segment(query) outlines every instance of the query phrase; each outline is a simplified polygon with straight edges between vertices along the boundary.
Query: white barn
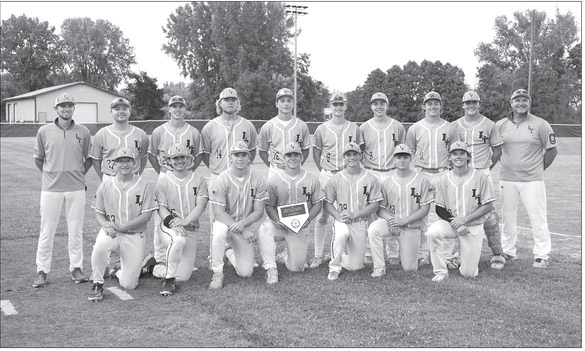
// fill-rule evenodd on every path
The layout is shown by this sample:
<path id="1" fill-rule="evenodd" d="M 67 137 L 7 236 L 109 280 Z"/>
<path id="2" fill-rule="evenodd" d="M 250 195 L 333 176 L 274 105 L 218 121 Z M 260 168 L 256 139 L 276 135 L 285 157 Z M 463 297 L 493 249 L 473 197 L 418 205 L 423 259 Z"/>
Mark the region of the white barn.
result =
<path id="1" fill-rule="evenodd" d="M 54 109 L 54 101 L 59 94 L 68 93 L 75 99 L 76 105 L 73 119 L 79 123 L 88 123 L 111 122 L 110 109 L 110 104 L 113 99 L 122 95 L 120 95 L 106 90 L 81 81 L 62 85 L 45 88 L 24 94 L 12 97 L 2 100 L 6 105 L 6 118 L 9 123 L 16 123 L 23 122 L 44 124 L 52 122 L 56 117 L 56 113 Z"/>

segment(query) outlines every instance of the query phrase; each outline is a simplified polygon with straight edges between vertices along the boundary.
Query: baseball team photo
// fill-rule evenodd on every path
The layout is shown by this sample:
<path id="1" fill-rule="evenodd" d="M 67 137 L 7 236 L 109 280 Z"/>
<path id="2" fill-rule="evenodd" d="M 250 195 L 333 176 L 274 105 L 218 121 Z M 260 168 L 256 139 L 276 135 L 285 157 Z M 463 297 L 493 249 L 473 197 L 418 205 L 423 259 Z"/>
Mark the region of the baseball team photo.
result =
<path id="1" fill-rule="evenodd" d="M 582 348 L 582 132 L 581 4 L 557 2 L 461 3 L 255 2 L 120 2 L 114 12 L 105 9 L 114 3 L 1 3 L 0 207 L 0 348 L 461 348 Z M 441 11 L 457 25 L 433 27 Z M 135 6 L 144 7 L 140 21 L 126 17 Z"/>

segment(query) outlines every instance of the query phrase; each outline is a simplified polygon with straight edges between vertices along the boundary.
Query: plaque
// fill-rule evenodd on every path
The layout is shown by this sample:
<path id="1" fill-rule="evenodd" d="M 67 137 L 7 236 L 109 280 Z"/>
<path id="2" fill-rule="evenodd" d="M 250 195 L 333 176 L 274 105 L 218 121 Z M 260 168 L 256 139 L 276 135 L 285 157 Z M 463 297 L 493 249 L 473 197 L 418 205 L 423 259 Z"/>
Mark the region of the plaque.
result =
<path id="1" fill-rule="evenodd" d="M 309 212 L 308 207 L 306 202 L 301 203 L 279 206 L 278 205 L 277 210 L 280 222 L 284 224 L 288 228 L 294 232 L 298 233 L 309 217 Z"/>

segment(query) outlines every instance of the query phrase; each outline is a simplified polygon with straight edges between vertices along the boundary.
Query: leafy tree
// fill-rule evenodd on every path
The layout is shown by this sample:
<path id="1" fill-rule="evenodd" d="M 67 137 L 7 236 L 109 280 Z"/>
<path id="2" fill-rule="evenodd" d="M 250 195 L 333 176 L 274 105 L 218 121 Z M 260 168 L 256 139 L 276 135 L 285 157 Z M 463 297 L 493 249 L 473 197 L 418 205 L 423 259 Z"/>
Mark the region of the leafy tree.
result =
<path id="1" fill-rule="evenodd" d="M 546 13 L 532 10 L 514 13 L 512 21 L 505 16 L 498 16 L 495 21 L 495 36 L 492 43 L 480 43 L 474 53 L 484 65 L 478 70 L 479 83 L 478 90 L 482 97 L 482 107 L 485 113 L 492 118 L 499 119 L 509 113 L 509 97 L 514 90 L 520 88 L 527 88 L 530 57 L 530 47 L 531 31 L 534 31 L 532 66 L 533 66 L 532 85 L 532 112 L 552 122 L 580 122 L 581 98 L 581 45 L 578 38 L 579 28 L 572 13 L 561 14 L 557 9 L 554 19 L 548 19 Z"/>
<path id="2" fill-rule="evenodd" d="M 46 21 L 42 22 L 37 18 L 30 18 L 25 15 L 17 17 L 13 15 L 8 19 L 2 21 L 1 32 L 1 72 L 6 73 L 11 73 L 11 83 L 18 85 L 17 91 L 32 91 L 54 85 L 53 77 L 63 66 L 64 59 L 63 52 L 59 46 L 59 37 L 55 33 L 55 28 L 49 25 Z"/>
<path id="3" fill-rule="evenodd" d="M 119 28 L 108 21 L 99 19 L 95 22 L 89 18 L 66 18 L 61 26 L 61 34 L 63 41 L 63 50 L 67 55 L 66 71 L 72 81 L 83 81 L 113 91 L 130 73 L 130 66 L 136 63 L 135 59 L 134 50 Z"/>
<path id="4" fill-rule="evenodd" d="M 156 78 L 149 77 L 146 72 L 140 70 L 140 74 L 130 72 L 129 77 L 130 81 L 127 86 L 126 93 L 131 98 L 132 112 L 132 117 L 135 119 L 158 120 L 164 118 L 165 112 L 164 107 L 166 106 L 164 98 L 164 89 L 158 88 Z"/>
<path id="5" fill-rule="evenodd" d="M 22 87 L 10 73 L 2 73 L 0 76 L 0 100 L 3 100 L 7 98 L 23 94 L 28 92 L 28 89 Z M 7 120 L 5 107 L 7 103 L 2 103 L 0 106 L 0 121 L 5 121 Z"/>

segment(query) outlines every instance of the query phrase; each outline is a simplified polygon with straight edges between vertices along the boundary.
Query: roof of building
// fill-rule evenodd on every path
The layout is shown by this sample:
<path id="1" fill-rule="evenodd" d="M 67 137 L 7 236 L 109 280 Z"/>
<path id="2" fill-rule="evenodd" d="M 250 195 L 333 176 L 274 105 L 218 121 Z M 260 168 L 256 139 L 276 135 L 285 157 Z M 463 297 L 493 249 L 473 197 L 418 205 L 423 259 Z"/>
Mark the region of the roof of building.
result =
<path id="1" fill-rule="evenodd" d="M 96 86 L 80 81 L 78 82 L 75 82 L 44 88 L 23 94 L 16 96 L 8 98 L 2 100 L 2 102 L 17 100 L 29 98 L 34 97 L 61 89 L 81 84 L 89 86 L 96 89 L 101 90 L 107 93 L 117 96 L 123 96 L 118 94 Z"/>

